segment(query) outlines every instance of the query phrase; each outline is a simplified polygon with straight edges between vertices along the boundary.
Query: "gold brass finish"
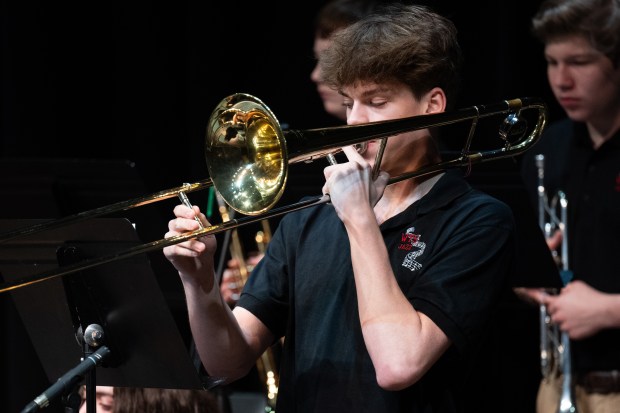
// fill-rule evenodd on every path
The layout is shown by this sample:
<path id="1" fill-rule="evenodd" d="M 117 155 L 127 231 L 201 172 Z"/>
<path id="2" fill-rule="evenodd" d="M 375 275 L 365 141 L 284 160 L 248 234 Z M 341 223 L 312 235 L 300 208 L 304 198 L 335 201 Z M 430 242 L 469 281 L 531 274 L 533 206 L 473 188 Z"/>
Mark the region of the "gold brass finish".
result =
<path id="1" fill-rule="evenodd" d="M 288 157 L 283 133 L 277 120 L 268 107 L 255 97 L 244 94 L 236 94 L 223 99 L 209 118 L 205 150 L 208 169 L 215 186 L 231 208 L 247 215 L 258 215 L 270 209 L 279 199 L 284 191 L 287 175 Z"/>

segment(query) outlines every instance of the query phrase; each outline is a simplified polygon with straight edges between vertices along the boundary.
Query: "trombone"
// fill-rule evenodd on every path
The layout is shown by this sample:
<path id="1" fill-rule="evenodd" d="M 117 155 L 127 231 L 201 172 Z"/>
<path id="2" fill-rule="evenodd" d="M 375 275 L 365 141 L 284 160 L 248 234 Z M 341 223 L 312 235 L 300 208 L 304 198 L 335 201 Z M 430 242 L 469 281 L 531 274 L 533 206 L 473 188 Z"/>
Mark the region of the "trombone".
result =
<path id="1" fill-rule="evenodd" d="M 309 162 L 341 151 L 341 147 L 360 144 L 372 139 L 387 139 L 391 136 L 410 131 L 443 126 L 470 121 L 469 133 L 460 153 L 453 158 L 390 178 L 388 185 L 439 171 L 516 156 L 526 151 L 539 139 L 547 119 L 547 107 L 541 99 L 528 97 L 502 101 L 494 104 L 474 106 L 448 112 L 354 125 L 302 130 L 288 130 L 283 132 L 275 115 L 261 100 L 249 94 L 237 93 L 224 98 L 211 114 L 206 131 L 205 156 L 210 178 L 159 192 L 154 194 L 76 214 L 59 220 L 0 234 L 0 243 L 42 231 L 114 212 L 126 210 L 177 196 L 182 192 L 191 192 L 214 186 L 230 207 L 245 216 L 169 238 L 156 240 L 105 256 L 79 262 L 45 273 L 24 277 L 18 280 L 0 284 L 0 293 L 13 290 L 147 252 L 154 251 L 195 238 L 227 231 L 241 226 L 309 207 L 330 202 L 329 195 L 306 199 L 290 205 L 274 208 L 283 193 L 288 175 L 288 165 L 300 162 Z M 479 120 L 505 114 L 498 133 L 502 146 L 484 151 L 473 151 L 471 146 Z M 535 110 L 537 117 L 532 127 L 522 112 Z M 382 155 L 380 150 L 374 164 L 380 166 Z"/>

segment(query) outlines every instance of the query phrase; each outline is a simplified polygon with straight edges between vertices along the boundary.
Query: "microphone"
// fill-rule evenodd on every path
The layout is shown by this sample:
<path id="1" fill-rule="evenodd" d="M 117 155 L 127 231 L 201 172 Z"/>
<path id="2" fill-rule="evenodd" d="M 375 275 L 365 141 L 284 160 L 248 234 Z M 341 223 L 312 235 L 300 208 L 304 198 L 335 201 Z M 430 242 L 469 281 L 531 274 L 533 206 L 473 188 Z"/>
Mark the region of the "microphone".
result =
<path id="1" fill-rule="evenodd" d="M 109 347 L 103 346 L 90 355 L 75 367 L 58 379 L 58 381 L 37 397 L 24 408 L 21 413 L 33 413 L 42 408 L 47 407 L 52 399 L 65 393 L 70 390 L 80 382 L 88 372 L 99 364 L 110 354 Z"/>

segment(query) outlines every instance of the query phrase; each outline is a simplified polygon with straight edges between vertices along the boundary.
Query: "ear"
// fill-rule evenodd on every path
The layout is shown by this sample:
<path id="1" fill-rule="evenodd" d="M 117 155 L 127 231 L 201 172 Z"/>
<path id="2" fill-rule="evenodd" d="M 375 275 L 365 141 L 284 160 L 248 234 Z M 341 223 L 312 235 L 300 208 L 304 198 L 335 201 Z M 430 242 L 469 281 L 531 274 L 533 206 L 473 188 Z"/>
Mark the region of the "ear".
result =
<path id="1" fill-rule="evenodd" d="M 435 87 L 426 94 L 425 99 L 427 105 L 425 114 L 444 112 L 445 111 L 447 102 L 445 93 L 440 87 Z"/>

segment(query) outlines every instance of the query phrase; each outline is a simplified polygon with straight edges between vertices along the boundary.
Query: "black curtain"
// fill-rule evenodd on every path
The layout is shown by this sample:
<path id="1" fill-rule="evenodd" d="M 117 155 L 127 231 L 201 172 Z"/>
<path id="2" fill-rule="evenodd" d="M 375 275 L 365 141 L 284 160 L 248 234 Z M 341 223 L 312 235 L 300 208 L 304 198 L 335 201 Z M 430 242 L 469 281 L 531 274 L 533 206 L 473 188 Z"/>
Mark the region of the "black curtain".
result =
<path id="1" fill-rule="evenodd" d="M 83 3 L 61 4 L 36 0 L 30 2 L 10 1 L 2 2 L 2 120 L 0 136 L 0 161 L 43 159 L 67 160 L 74 159 L 125 160 L 133 164 L 146 194 L 208 177 L 203 152 L 205 125 L 213 109 L 224 97 L 237 92 L 251 93 L 265 102 L 284 126 L 299 129 L 336 125 L 324 112 L 309 76 L 314 64 L 312 49 L 312 18 L 323 2 L 297 2 L 293 8 L 272 2 L 125 2 L 121 4 Z M 561 115 L 547 86 L 542 48 L 529 34 L 529 21 L 540 1 L 503 2 L 473 1 L 423 1 L 455 21 L 465 56 L 464 81 L 457 108 L 524 96 L 540 96 L 549 103 L 552 119 Z M 507 304 L 506 323 L 497 326 L 502 354 L 492 348 L 483 371 L 496 376 L 479 378 L 492 390 L 472 389 L 474 399 L 484 392 L 487 405 L 521 413 L 531 411 L 538 378 L 536 344 L 538 327 L 529 311 L 512 302 Z M 0 295 L 0 403 L 11 413 L 21 409 L 50 384 L 7 293 Z M 295 187 L 284 196 L 291 201 L 305 193 L 320 194 L 321 164 L 296 169 Z M 53 218 L 62 214 L 59 210 L 20 207 L 20 199 L 3 199 L 2 217 Z M 171 208 L 169 203 L 159 211 L 159 217 L 148 227 L 151 235 L 164 235 Z M 4 194 L 13 194 L 20 177 L 27 178 L 28 172 L 7 170 L 11 181 L 2 180 Z M 204 206 L 207 194 L 194 194 L 191 201 Z M 168 277 L 169 267 L 163 262 L 155 271 Z M 62 411 L 60 406 L 51 406 L 47 411 Z"/>

